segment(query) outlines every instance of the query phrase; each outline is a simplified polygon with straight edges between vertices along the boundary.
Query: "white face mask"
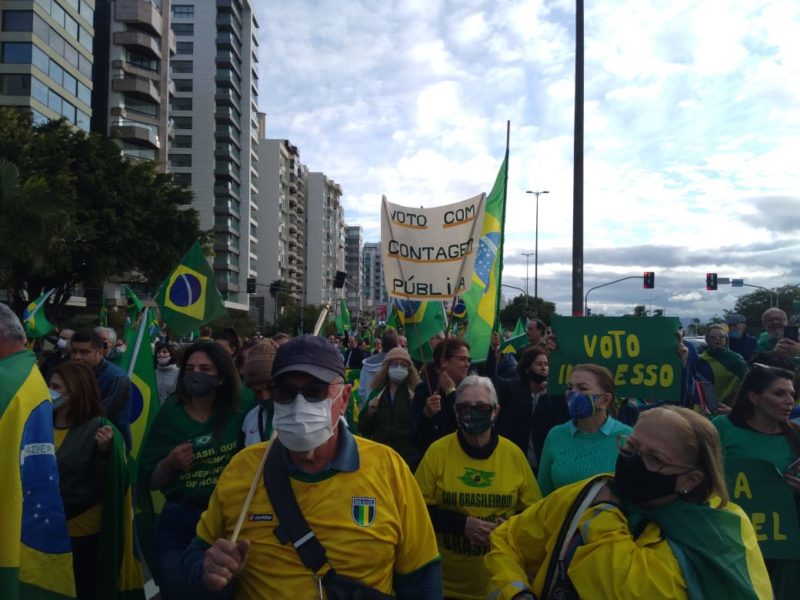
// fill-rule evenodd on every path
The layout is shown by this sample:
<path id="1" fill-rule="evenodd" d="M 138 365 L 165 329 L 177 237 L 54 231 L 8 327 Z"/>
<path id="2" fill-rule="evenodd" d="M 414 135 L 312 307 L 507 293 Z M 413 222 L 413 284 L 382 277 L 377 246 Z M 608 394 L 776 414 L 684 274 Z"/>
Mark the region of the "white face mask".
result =
<path id="1" fill-rule="evenodd" d="M 388 374 L 389 380 L 395 383 L 401 383 L 407 379 L 408 375 L 408 367 L 404 366 L 391 366 L 388 370 Z"/>
<path id="2" fill-rule="evenodd" d="M 169 356 L 161 356 L 157 357 L 157 364 L 162 367 L 169 366 L 171 361 L 171 357 Z"/>
<path id="3" fill-rule="evenodd" d="M 58 349 L 66 349 L 68 346 L 68 340 L 67 340 L 63 338 L 58 338 L 56 345 Z"/>
<path id="4" fill-rule="evenodd" d="M 302 394 L 298 394 L 292 403 L 274 403 L 274 413 L 272 426 L 281 442 L 288 450 L 299 452 L 305 452 L 320 446 L 329 440 L 334 434 L 334 427 L 332 421 L 332 404 L 341 397 L 341 393 L 334 398 L 313 402 L 308 402 Z"/>

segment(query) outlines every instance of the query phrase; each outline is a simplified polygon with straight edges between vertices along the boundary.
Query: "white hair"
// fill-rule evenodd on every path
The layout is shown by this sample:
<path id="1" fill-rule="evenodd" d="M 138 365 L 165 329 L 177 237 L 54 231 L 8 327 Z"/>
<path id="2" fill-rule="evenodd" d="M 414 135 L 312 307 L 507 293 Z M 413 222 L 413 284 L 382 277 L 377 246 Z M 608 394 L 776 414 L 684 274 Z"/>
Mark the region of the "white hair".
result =
<path id="1" fill-rule="evenodd" d="M 25 332 L 22 324 L 19 318 L 8 305 L 0 302 L 0 335 L 6 342 L 16 342 L 24 344 L 26 340 Z"/>
<path id="2" fill-rule="evenodd" d="M 496 390 L 490 378 L 476 375 L 469 375 L 461 381 L 456 390 L 456 403 L 458 403 L 461 395 L 465 389 L 472 387 L 478 387 L 486 390 L 489 396 L 488 400 L 491 405 L 498 405 L 498 400 Z"/>
<path id="3" fill-rule="evenodd" d="M 117 336 L 116 331 L 112 328 L 109 327 L 97 326 L 94 331 L 100 335 L 105 334 L 109 344 L 112 349 L 115 345 L 117 340 Z"/>

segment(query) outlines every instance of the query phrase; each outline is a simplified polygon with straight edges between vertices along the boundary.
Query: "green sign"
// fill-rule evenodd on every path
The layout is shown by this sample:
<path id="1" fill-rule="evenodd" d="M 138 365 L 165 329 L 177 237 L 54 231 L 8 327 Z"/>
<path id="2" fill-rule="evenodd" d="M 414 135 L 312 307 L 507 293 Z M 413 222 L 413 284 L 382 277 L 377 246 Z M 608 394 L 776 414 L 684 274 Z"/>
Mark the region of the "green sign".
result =
<path id="1" fill-rule="evenodd" d="M 727 458 L 725 462 L 726 477 L 731 500 L 742 508 L 752 522 L 764 559 L 800 559 L 800 531 L 793 493 L 774 464 L 766 460 Z"/>
<path id="2" fill-rule="evenodd" d="M 680 402 L 681 372 L 680 359 L 677 352 L 679 324 L 678 318 L 662 317 L 604 317 L 582 318 L 554 316 L 551 321 L 551 328 L 556 337 L 557 348 L 550 356 L 548 392 L 554 394 L 564 394 L 573 368 L 578 364 L 593 363 L 607 367 L 615 378 L 615 394 L 620 396 L 659 400 L 675 403 Z"/>

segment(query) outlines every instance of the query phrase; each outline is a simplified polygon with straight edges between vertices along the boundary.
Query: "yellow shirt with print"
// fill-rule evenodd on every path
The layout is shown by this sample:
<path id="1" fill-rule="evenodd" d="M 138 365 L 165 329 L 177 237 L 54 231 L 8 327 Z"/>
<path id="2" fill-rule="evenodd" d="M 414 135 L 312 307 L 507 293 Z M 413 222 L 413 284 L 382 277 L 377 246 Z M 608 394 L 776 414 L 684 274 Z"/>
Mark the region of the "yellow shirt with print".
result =
<path id="1" fill-rule="evenodd" d="M 394 575 L 409 575 L 439 558 L 433 529 L 423 499 L 410 471 L 400 456 L 388 447 L 362 438 L 356 438 L 360 467 L 354 472 L 330 472 L 312 481 L 302 481 L 292 476 L 291 485 L 301 510 L 310 527 L 325 549 L 330 563 L 340 574 L 356 579 L 385 593 L 392 593 Z M 278 523 L 262 479 L 258 486 L 239 537 L 250 542 L 246 566 L 236 579 L 236 600 L 272 598 L 317 598 L 318 587 L 309 569 L 305 567 L 291 544 L 281 545 L 274 533 Z M 197 527 L 197 538 L 209 545 L 219 538 L 230 538 L 252 481 L 268 442 L 248 446 L 234 457 L 223 472 Z"/>
<path id="2" fill-rule="evenodd" d="M 415 474 L 423 494 L 426 504 L 490 521 L 509 518 L 542 498 L 541 492 L 525 456 L 515 444 L 503 437 L 498 437 L 498 445 L 487 459 L 479 459 L 468 456 L 461 447 L 457 434 L 453 433 L 433 443 L 424 456 Z M 445 596 L 463 599 L 484 599 L 490 576 L 484 565 L 483 557 L 490 547 L 473 547 L 463 534 L 437 533 L 437 540 L 442 558 L 442 571 Z"/>

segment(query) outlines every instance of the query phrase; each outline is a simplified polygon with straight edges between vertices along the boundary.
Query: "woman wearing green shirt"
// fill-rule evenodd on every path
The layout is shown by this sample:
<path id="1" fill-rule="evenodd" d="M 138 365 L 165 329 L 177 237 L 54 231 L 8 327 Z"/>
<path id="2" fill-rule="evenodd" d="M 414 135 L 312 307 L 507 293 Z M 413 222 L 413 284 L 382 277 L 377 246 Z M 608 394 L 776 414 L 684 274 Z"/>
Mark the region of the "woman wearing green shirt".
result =
<path id="1" fill-rule="evenodd" d="M 729 415 L 717 417 L 713 422 L 719 432 L 725 459 L 760 459 L 771 463 L 783 474 L 789 465 L 800 456 L 800 428 L 788 419 L 795 403 L 794 372 L 753 362 L 750 370 L 742 381 L 733 409 Z M 765 559 L 776 600 L 796 598 L 800 585 L 800 560 Z M 800 517 L 800 481 L 796 473 L 784 475 L 784 482 L 794 492 L 795 510 Z"/>
<path id="2" fill-rule="evenodd" d="M 613 418 L 610 413 L 614 405 L 614 383 L 612 374 L 607 368 L 593 364 L 582 364 L 575 367 L 570 375 L 566 396 L 570 421 L 552 428 L 545 439 L 537 480 L 544 496 L 555 489 L 604 472 L 613 472 L 617 456 L 617 436 L 631 434 L 631 428 Z"/>
<path id="3" fill-rule="evenodd" d="M 233 456 L 242 446 L 241 428 L 243 416 L 239 409 L 239 377 L 230 354 L 217 343 L 199 342 L 186 349 L 181 360 L 176 394 L 167 399 L 159 411 L 147 437 L 142 454 L 139 481 L 148 484 L 150 489 L 161 491 L 167 498 L 155 528 L 154 562 L 151 566 L 163 600 L 182 598 L 180 556 L 195 536 L 195 528 L 222 471 Z"/>

